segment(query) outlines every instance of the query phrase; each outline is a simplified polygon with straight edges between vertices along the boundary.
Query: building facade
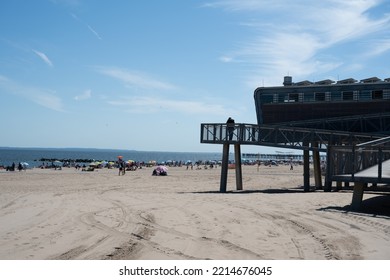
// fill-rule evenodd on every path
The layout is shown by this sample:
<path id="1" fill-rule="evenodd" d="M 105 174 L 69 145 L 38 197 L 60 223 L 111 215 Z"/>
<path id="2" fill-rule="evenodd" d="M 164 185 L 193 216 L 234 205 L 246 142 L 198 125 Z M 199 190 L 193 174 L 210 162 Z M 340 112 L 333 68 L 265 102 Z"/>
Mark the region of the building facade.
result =
<path id="1" fill-rule="evenodd" d="M 329 80 L 325 80 L 316 82 L 304 81 L 296 83 L 292 83 L 292 77 L 285 76 L 283 86 L 269 87 L 260 87 L 255 90 L 254 95 L 258 124 L 268 124 L 283 123 L 293 121 L 302 121 L 329 118 L 359 115 L 385 113 L 390 113 L 390 78 L 382 80 L 376 77 L 374 77 L 358 81 L 354 79 L 347 79 L 336 82 Z"/>

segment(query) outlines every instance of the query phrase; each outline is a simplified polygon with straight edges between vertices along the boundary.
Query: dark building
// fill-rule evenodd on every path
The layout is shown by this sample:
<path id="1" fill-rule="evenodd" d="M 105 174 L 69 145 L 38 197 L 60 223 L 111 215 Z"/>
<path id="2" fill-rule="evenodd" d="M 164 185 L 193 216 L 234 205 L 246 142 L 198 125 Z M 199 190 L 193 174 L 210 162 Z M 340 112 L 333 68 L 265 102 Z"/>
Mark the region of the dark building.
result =
<path id="1" fill-rule="evenodd" d="M 283 86 L 269 87 L 260 87 L 255 90 L 254 95 L 258 124 L 267 124 L 284 123 L 294 121 L 303 121 L 328 118 L 370 114 L 386 113 L 390 113 L 390 78 L 383 80 L 376 77 L 361 80 L 360 82 L 351 78 L 335 82 L 329 79 L 316 82 L 304 81 L 293 84 L 291 76 L 285 76 Z"/>

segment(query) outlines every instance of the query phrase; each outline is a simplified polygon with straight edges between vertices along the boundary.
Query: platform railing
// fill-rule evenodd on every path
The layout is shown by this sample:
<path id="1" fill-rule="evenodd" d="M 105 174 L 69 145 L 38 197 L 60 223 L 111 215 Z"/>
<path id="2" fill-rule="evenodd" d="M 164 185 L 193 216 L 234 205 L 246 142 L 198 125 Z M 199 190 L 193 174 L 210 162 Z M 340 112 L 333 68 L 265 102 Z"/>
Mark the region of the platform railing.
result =
<path id="1" fill-rule="evenodd" d="M 381 138 L 380 136 L 361 133 L 351 133 L 343 131 L 321 130 L 310 128 L 305 128 L 270 125 L 264 125 L 237 123 L 231 126 L 225 123 L 210 123 L 206 124 L 201 124 L 200 143 L 221 144 L 228 143 L 233 144 L 256 145 L 268 146 L 304 150 L 316 150 L 326 152 L 329 143 L 333 143 L 356 144 L 370 141 Z M 311 143 L 316 143 L 319 145 L 313 146 Z"/>
<path id="2" fill-rule="evenodd" d="M 201 143 L 220 144 L 226 143 L 237 144 L 247 144 L 251 145 L 258 144 L 260 135 L 259 130 L 259 125 L 247 124 L 242 123 L 233 125 L 224 123 L 214 123 L 212 124 L 201 124 Z"/>
<path id="3" fill-rule="evenodd" d="M 384 167 L 384 163 L 390 160 L 390 137 L 386 137 L 384 138 L 360 144 L 345 146 L 333 146 L 329 147 L 328 154 L 327 175 L 330 181 L 339 181 L 354 182 L 358 181 L 372 183 L 390 183 L 390 177 L 386 176 L 383 176 Z M 370 174 L 362 174 L 362 171 L 370 169 Z"/>

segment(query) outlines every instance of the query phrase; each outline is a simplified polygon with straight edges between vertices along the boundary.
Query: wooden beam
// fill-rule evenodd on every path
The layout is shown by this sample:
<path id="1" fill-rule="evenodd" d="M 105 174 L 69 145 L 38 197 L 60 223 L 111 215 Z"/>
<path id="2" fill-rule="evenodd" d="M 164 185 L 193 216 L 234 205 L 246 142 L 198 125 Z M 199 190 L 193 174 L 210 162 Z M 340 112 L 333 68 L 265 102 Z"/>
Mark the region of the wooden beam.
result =
<path id="1" fill-rule="evenodd" d="M 303 157 L 304 163 L 304 170 L 303 174 L 304 178 L 304 191 L 306 192 L 310 191 L 310 165 L 309 167 L 310 162 L 309 150 L 304 150 L 303 153 L 304 159 Z"/>
<path id="2" fill-rule="evenodd" d="M 364 189 L 365 183 L 363 182 L 355 182 L 354 184 L 352 201 L 351 205 L 351 209 L 354 210 L 360 210 L 363 198 Z"/>
<path id="3" fill-rule="evenodd" d="M 236 180 L 236 190 L 243 190 L 242 170 L 241 153 L 241 151 L 240 144 L 236 144 L 234 145 L 235 153 L 235 162 Z"/>
<path id="4" fill-rule="evenodd" d="M 320 154 L 318 150 L 313 150 L 313 165 L 314 173 L 315 185 L 316 189 L 322 189 L 322 178 L 321 169 Z M 313 144 L 312 142 L 312 147 L 314 147 L 318 148 L 318 142 L 314 142 Z"/>
<path id="5" fill-rule="evenodd" d="M 227 180 L 228 170 L 229 152 L 229 144 L 224 142 L 223 147 L 222 161 L 221 172 L 220 188 L 220 192 L 221 192 L 225 193 L 227 189 Z"/>

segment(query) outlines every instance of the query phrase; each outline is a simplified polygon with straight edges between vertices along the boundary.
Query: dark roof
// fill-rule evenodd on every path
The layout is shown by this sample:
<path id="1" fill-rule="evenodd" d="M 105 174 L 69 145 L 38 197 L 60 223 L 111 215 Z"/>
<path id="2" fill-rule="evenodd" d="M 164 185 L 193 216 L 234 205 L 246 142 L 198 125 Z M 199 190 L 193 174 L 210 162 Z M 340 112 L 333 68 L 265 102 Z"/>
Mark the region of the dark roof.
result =
<path id="1" fill-rule="evenodd" d="M 355 83 L 358 81 L 352 78 L 348 78 L 348 79 L 341 80 L 336 83 L 339 84 L 348 84 Z"/>
<path id="2" fill-rule="evenodd" d="M 378 79 L 380 78 L 374 77 L 370 77 L 372 78 L 363 79 L 359 82 L 366 83 L 374 83 L 382 80 Z"/>
<path id="3" fill-rule="evenodd" d="M 305 80 L 300 82 L 294 83 L 294 85 L 299 86 L 312 85 L 313 83 L 307 80 Z"/>
<path id="4" fill-rule="evenodd" d="M 320 85 L 327 85 L 335 83 L 335 81 L 328 79 L 324 80 L 323 80 L 315 82 L 315 84 Z"/>

